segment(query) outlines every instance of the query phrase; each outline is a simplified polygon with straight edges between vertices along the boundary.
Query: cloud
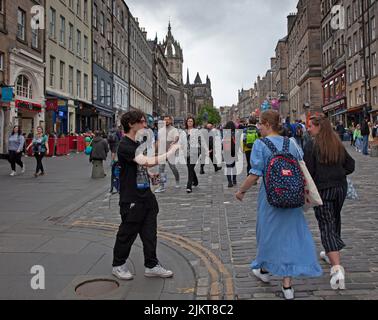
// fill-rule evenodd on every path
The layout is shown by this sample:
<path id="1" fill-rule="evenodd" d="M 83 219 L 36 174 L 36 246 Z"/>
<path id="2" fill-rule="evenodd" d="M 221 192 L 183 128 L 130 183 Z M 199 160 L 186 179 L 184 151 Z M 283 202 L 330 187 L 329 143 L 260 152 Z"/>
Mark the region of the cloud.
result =
<path id="1" fill-rule="evenodd" d="M 287 35 L 287 14 L 296 11 L 297 0 L 190 0 L 128 0 L 127 3 L 133 15 L 139 18 L 141 26 L 145 27 L 150 38 L 154 38 L 156 33 L 161 42 L 167 34 L 168 20 L 171 20 L 173 35 L 180 43 L 184 51 L 184 76 L 186 80 L 186 68 L 189 68 L 192 83 L 197 72 L 199 72 L 203 81 L 209 74 L 212 84 L 214 101 L 217 106 L 237 104 L 237 92 L 243 85 L 245 90 L 251 87 L 259 74 L 263 76 L 270 67 L 270 57 L 274 56 L 274 51 L 278 40 Z"/>

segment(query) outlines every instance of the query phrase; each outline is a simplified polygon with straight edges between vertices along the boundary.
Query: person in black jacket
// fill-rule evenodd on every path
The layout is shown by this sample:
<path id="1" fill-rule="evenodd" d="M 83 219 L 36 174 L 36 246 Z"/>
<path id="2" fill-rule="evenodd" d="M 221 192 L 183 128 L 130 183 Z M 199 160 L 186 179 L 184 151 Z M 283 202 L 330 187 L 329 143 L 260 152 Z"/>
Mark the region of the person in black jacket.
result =
<path id="1" fill-rule="evenodd" d="M 340 251 L 346 246 L 341 238 L 341 213 L 343 205 L 347 195 L 347 181 L 346 176 L 352 174 L 355 169 L 355 162 L 348 153 L 339 138 L 336 132 L 333 131 L 332 126 L 328 118 L 322 114 L 311 118 L 309 131 L 313 138 L 305 147 L 304 158 L 308 169 L 319 191 L 319 193 L 323 201 L 323 205 L 315 208 L 315 212 L 318 222 L 322 241 L 325 251 L 320 253 L 320 257 L 332 265 L 331 274 L 331 286 L 333 290 L 341 289 L 345 289 L 345 269 L 341 266 L 340 255 Z"/>
<path id="2" fill-rule="evenodd" d="M 366 117 L 361 126 L 361 133 L 363 137 L 363 146 L 362 153 L 367 156 L 369 155 L 368 150 L 369 141 L 370 129 L 368 124 L 370 120 L 369 117 Z"/>
<path id="3" fill-rule="evenodd" d="M 92 178 L 102 178 L 106 176 L 103 166 L 103 161 L 106 161 L 109 150 L 108 143 L 105 139 L 102 138 L 101 133 L 100 131 L 96 131 L 95 136 L 92 142 L 92 151 L 90 155 L 89 161 L 92 163 L 93 167 L 92 174 Z"/>

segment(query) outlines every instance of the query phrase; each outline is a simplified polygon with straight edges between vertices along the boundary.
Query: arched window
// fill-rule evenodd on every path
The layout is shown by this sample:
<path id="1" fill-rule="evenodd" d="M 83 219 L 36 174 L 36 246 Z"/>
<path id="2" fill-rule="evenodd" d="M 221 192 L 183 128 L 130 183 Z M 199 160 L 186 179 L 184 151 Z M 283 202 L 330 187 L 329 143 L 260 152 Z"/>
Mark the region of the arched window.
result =
<path id="1" fill-rule="evenodd" d="M 174 116 L 175 116 L 175 98 L 172 96 L 170 96 L 169 101 L 168 111 L 169 115 Z"/>
<path id="2" fill-rule="evenodd" d="M 31 99 L 33 98 L 32 89 L 32 85 L 28 78 L 24 75 L 19 75 L 16 81 L 16 92 L 17 96 L 23 97 L 26 98 Z"/>

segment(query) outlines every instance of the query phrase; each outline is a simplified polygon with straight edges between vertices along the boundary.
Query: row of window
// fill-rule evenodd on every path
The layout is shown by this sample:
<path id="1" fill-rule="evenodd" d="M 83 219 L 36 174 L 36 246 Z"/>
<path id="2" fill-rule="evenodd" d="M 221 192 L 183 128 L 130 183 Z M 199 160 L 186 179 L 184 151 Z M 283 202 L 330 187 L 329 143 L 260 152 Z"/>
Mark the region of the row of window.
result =
<path id="1" fill-rule="evenodd" d="M 93 27 L 99 30 L 103 36 L 105 33 L 106 28 L 105 21 L 105 15 L 103 11 L 99 12 L 99 11 L 97 6 L 95 2 L 93 5 L 93 20 L 92 18 Z M 118 7 L 116 7 L 116 4 L 114 0 L 113 2 L 113 9 L 114 15 L 123 28 L 126 30 L 128 24 L 127 23 L 127 18 L 125 18 L 124 11 Z M 107 20 L 107 25 L 110 26 L 111 24 L 110 20 L 108 18 Z M 111 35 L 111 30 L 110 32 L 108 31 Z"/>
<path id="2" fill-rule="evenodd" d="M 94 101 L 98 101 L 102 104 L 105 104 L 110 107 L 111 105 L 111 83 L 107 82 L 105 87 L 105 80 L 101 79 L 99 83 L 98 78 L 96 75 L 93 78 L 93 99 Z M 100 84 L 100 95 L 98 95 L 98 87 Z M 105 91 L 106 88 L 106 93 Z"/>
<path id="3" fill-rule="evenodd" d="M 152 104 L 151 100 L 147 99 L 144 95 L 140 94 L 139 91 L 131 87 L 130 90 L 130 103 L 132 107 L 139 109 L 144 112 L 150 114 L 152 113 Z"/>
<path id="4" fill-rule="evenodd" d="M 90 98 L 88 94 L 88 83 L 89 79 L 87 74 L 84 73 L 82 80 L 82 73 L 80 70 L 76 70 L 76 92 L 74 92 L 74 67 L 70 65 L 68 67 L 68 92 L 71 96 L 75 96 L 87 100 Z M 59 90 L 66 91 L 67 80 L 66 75 L 67 70 L 65 62 L 60 61 L 59 66 L 59 83 L 58 87 L 56 83 L 57 65 L 56 59 L 54 56 L 50 56 L 49 75 L 49 86 L 52 88 L 58 88 Z M 83 93 L 82 91 L 82 82 L 84 87 Z"/>
<path id="5" fill-rule="evenodd" d="M 69 23 L 68 26 L 68 49 L 72 52 L 76 52 L 77 56 L 81 57 L 88 62 L 88 58 L 89 50 L 88 52 L 89 44 L 88 38 L 85 34 L 83 38 L 84 39 L 83 52 L 82 51 L 82 33 L 78 28 L 76 31 L 76 42 L 75 44 L 74 28 L 73 24 Z M 49 37 L 56 40 L 56 10 L 50 6 L 49 17 Z M 65 17 L 61 15 L 60 18 L 60 23 L 59 42 L 61 46 L 66 47 L 66 21 Z"/>
<path id="6" fill-rule="evenodd" d="M 26 13 L 22 8 L 18 8 L 17 11 L 17 39 L 22 41 L 27 42 L 27 18 Z M 31 29 L 32 33 L 32 48 L 39 49 L 39 30 L 35 29 Z"/>
<path id="7" fill-rule="evenodd" d="M 71 11 L 76 13 L 77 17 L 78 17 L 81 19 L 83 17 L 84 22 L 88 23 L 88 0 L 68 0 L 68 6 L 71 10 Z M 60 0 L 65 4 L 66 4 L 66 0 Z M 75 6 L 75 1 L 76 3 L 76 9 Z M 82 17 L 82 13 L 83 11 L 83 15 Z"/>
<path id="8" fill-rule="evenodd" d="M 353 83 L 353 82 L 365 77 L 365 70 L 367 70 L 371 71 L 371 72 L 371 76 L 374 77 L 378 75 L 377 60 L 377 53 L 373 53 L 371 56 L 371 59 L 366 59 L 366 69 L 365 69 L 363 57 L 358 60 L 354 61 L 354 63 L 353 64 L 349 64 L 348 69 L 348 82 L 349 84 Z M 370 63 L 371 65 L 371 70 L 370 69 Z"/>

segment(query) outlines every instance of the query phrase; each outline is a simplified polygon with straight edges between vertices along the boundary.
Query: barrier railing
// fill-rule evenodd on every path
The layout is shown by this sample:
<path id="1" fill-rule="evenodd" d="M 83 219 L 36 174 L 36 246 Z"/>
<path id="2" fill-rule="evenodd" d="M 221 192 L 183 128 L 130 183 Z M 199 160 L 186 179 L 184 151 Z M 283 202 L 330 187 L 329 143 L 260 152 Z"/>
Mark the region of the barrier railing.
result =
<path id="1" fill-rule="evenodd" d="M 85 151 L 86 143 L 84 137 L 80 136 L 71 136 L 63 138 L 48 138 L 49 149 L 49 153 L 47 157 L 63 156 L 67 155 L 71 152 L 75 152 L 80 153 Z M 26 147 L 34 140 L 28 137 L 25 141 L 25 145 Z M 26 154 L 28 156 L 33 156 L 33 148 L 31 147 Z"/>

